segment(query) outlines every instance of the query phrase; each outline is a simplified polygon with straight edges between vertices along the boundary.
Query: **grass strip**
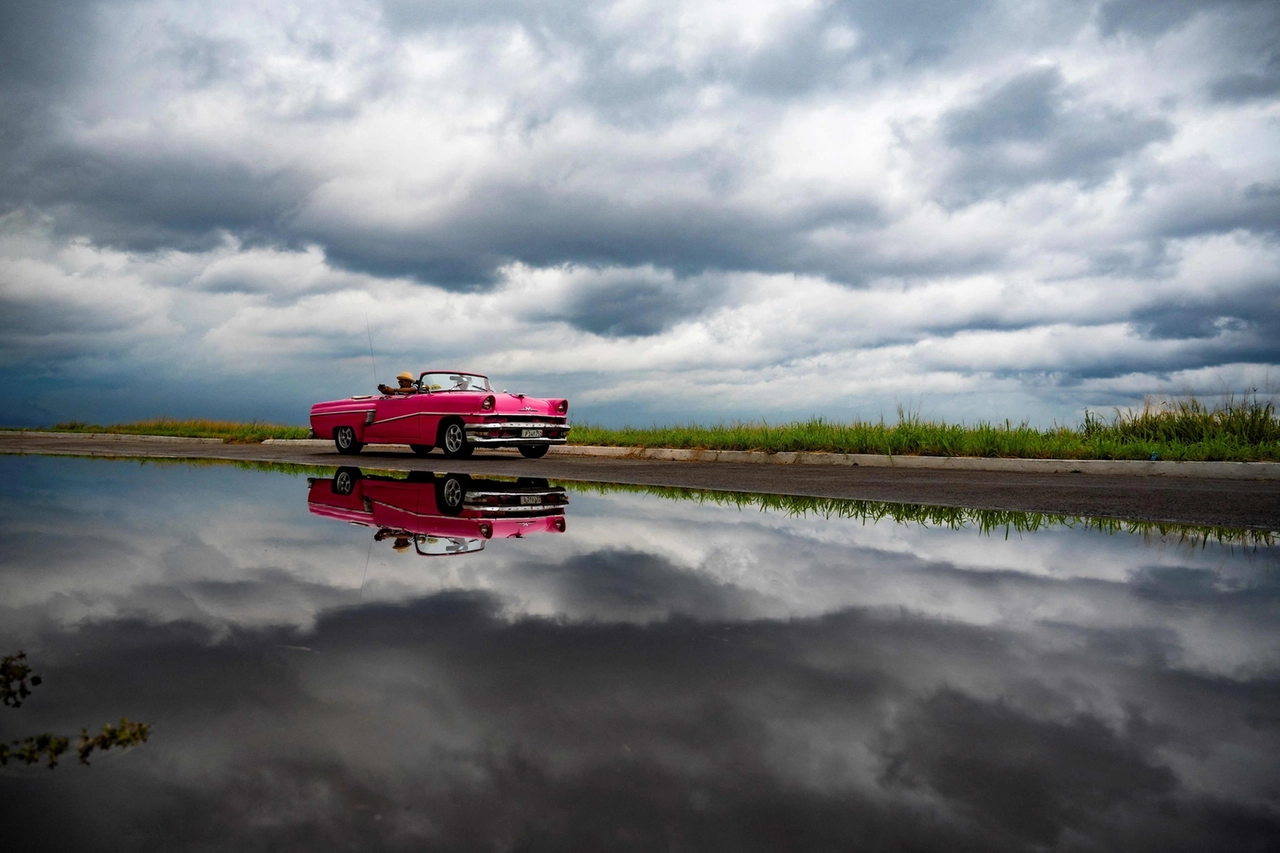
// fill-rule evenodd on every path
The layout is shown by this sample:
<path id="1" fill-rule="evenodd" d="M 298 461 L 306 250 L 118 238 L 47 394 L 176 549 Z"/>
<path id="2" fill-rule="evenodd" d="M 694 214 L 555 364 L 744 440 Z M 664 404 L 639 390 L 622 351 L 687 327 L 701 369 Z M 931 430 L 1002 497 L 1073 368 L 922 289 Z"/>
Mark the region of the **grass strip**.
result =
<path id="1" fill-rule="evenodd" d="M 956 424 L 927 420 L 899 409 L 897 423 L 858 421 L 843 424 L 820 417 L 786 424 L 735 422 L 712 426 L 688 425 L 611 429 L 589 424 L 574 424 L 570 444 L 652 448 L 865 454 L 1001 458 L 1204 461 L 1280 461 L 1280 422 L 1272 402 L 1251 394 L 1240 400 L 1230 398 L 1211 408 L 1193 397 L 1147 402 L 1141 410 L 1118 411 L 1109 419 L 1087 410 L 1083 424 L 1040 429 L 1023 422 Z"/>
<path id="2" fill-rule="evenodd" d="M 1082 424 L 1039 429 L 1024 422 L 957 424 L 928 420 L 899 408 L 897 422 L 873 421 L 836 422 L 822 417 L 775 425 L 762 422 L 736 422 L 716 424 L 610 428 L 578 422 L 570 434 L 570 444 L 644 448 L 796 452 L 1001 458 L 1202 461 L 1280 461 L 1280 422 L 1273 402 L 1253 392 L 1238 399 L 1230 395 L 1212 407 L 1193 397 L 1149 399 L 1140 410 L 1116 411 L 1111 418 L 1086 410 Z M 219 438 L 231 443 L 254 443 L 269 439 L 306 439 L 308 427 L 195 419 L 156 419 L 104 426 L 75 421 L 56 424 L 54 431 Z"/>
<path id="3" fill-rule="evenodd" d="M 1087 529 L 1110 535 L 1122 534 L 1141 535 L 1145 540 L 1202 548 L 1212 544 L 1253 549 L 1274 547 L 1280 539 L 1280 532 L 1254 529 L 1123 520 L 1100 517 L 861 500 L 716 491 L 672 487 L 592 483 L 564 481 L 559 483 L 576 491 L 606 495 L 617 493 L 635 493 L 673 500 L 782 513 L 792 517 L 819 517 L 825 519 L 853 519 L 872 524 L 886 520 L 899 524 L 956 530 L 972 529 L 984 535 L 1032 533 L 1053 528 Z"/>
<path id="4" fill-rule="evenodd" d="M 281 425 L 253 421 L 248 423 L 203 419 L 173 419 L 164 417 L 106 426 L 77 421 L 58 423 L 51 429 L 61 432 L 167 436 L 197 438 L 218 438 L 227 443 L 240 444 L 260 443 L 267 439 L 303 439 L 309 436 L 309 427 Z"/>

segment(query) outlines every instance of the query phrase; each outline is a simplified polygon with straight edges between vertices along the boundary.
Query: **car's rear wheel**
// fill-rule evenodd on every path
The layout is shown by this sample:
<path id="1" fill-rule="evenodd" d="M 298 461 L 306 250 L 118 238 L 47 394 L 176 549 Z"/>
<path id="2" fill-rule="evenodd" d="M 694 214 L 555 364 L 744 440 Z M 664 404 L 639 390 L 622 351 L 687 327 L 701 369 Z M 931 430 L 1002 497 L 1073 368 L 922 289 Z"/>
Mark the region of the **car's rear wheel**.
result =
<path id="1" fill-rule="evenodd" d="M 544 444 L 539 445 L 523 445 L 519 446 L 519 451 L 523 457 L 531 459 L 541 458 L 547 454 L 549 446 Z"/>
<path id="2" fill-rule="evenodd" d="M 433 448 L 433 445 L 425 444 L 409 444 L 410 447 L 414 454 L 424 457 L 430 454 Z"/>
<path id="3" fill-rule="evenodd" d="M 359 453 L 363 446 L 362 442 L 357 441 L 353 427 L 347 426 L 339 426 L 334 431 L 334 439 L 337 451 L 341 454 L 355 454 Z"/>
<path id="4" fill-rule="evenodd" d="M 461 421 L 452 421 L 445 424 L 441 429 L 441 434 L 439 443 L 446 457 L 451 458 L 462 458 L 469 457 L 475 448 L 467 442 L 465 429 Z"/>

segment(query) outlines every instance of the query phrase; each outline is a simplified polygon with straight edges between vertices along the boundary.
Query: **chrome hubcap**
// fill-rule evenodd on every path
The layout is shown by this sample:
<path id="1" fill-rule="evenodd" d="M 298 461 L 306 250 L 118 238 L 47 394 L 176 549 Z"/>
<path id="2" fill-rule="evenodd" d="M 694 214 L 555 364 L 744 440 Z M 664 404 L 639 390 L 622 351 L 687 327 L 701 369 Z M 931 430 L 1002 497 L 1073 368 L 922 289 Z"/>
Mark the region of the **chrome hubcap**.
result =
<path id="1" fill-rule="evenodd" d="M 444 497 L 446 504 L 452 507 L 459 505 L 462 501 L 462 487 L 459 481 L 455 479 L 448 479 L 444 486 Z"/>
<path id="2" fill-rule="evenodd" d="M 447 428 L 445 442 L 447 449 L 451 452 L 455 452 L 462 446 L 463 440 L 462 429 L 455 424 Z"/>

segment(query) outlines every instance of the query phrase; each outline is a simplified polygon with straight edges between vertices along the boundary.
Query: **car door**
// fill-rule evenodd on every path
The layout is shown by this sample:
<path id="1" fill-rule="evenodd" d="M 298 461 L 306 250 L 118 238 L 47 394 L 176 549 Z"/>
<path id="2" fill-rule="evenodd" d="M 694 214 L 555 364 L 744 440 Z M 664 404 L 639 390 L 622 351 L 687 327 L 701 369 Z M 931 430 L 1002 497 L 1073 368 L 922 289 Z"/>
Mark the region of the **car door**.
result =
<path id="1" fill-rule="evenodd" d="M 415 394 L 411 395 L 388 395 L 375 400 L 375 412 L 373 421 L 365 426 L 364 437 L 365 442 L 394 443 L 419 443 L 422 399 L 426 395 Z"/>

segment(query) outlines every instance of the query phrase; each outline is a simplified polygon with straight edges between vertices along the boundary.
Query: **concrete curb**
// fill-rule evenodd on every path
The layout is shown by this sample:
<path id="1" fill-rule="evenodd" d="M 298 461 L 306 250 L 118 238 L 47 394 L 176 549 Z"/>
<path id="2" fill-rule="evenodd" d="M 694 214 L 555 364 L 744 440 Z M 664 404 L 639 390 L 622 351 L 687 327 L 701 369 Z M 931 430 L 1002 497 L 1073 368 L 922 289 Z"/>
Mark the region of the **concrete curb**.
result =
<path id="1" fill-rule="evenodd" d="M 845 454 L 814 452 L 783 452 L 771 454 L 760 451 L 737 451 L 561 445 L 550 447 L 550 455 L 702 462 L 725 462 L 759 464 L 790 464 L 909 469 L 1053 474 L 1076 474 L 1184 477 L 1218 479 L 1280 479 L 1280 463 L 1150 461 L 1146 460 L 1079 460 L 910 456 L 893 456 L 874 454 Z M 333 442 L 326 440 L 269 440 L 263 444 L 283 444 L 299 446 L 331 446 Z M 378 448 L 407 449 L 407 445 L 377 445 Z"/>

